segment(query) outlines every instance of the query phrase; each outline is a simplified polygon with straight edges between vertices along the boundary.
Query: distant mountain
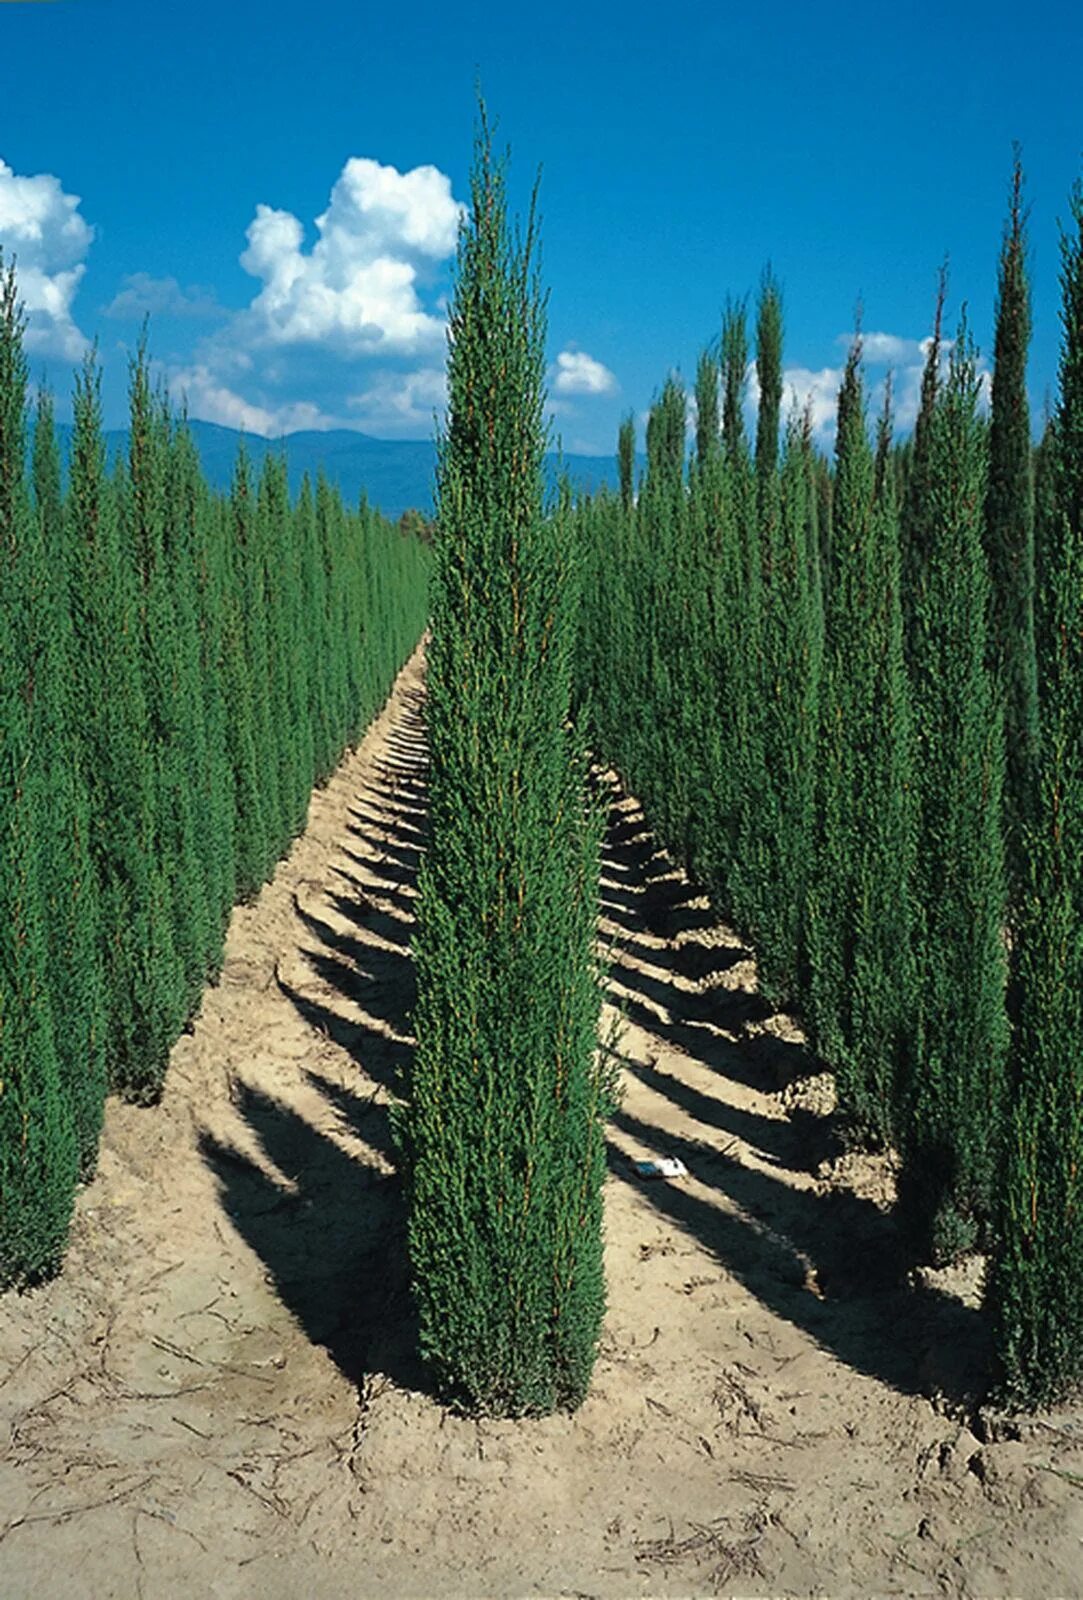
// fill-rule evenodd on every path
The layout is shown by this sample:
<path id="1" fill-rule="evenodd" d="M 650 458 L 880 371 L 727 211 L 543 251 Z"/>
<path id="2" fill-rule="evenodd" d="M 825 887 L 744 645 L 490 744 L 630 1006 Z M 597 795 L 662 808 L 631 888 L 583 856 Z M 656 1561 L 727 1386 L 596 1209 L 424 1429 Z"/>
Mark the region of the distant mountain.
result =
<path id="1" fill-rule="evenodd" d="M 204 421 L 188 422 L 208 482 L 222 492 L 229 488 L 241 439 L 256 468 L 269 452 L 285 451 L 292 491 L 296 493 L 306 472 L 314 480 L 321 466 L 328 480 L 337 485 L 347 503 L 356 503 L 364 490 L 369 501 L 394 521 L 407 509 L 432 512 L 436 448 L 431 441 L 390 441 L 347 430 L 296 432 L 271 441 Z M 545 459 L 550 489 L 555 488 L 561 466 L 578 492 L 596 491 L 604 485 L 616 489 L 618 481 L 616 458 L 551 454 Z M 106 439 L 110 460 L 127 450 L 127 430 L 108 430 Z M 65 460 L 72 428 L 60 424 L 58 431 Z"/>

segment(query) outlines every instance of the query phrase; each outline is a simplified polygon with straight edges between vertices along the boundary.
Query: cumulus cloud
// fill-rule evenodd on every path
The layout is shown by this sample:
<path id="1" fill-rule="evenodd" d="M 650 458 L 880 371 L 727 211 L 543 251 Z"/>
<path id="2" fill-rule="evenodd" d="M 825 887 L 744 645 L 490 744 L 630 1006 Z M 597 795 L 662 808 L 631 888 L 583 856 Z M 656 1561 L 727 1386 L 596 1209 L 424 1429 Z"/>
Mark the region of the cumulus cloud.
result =
<path id="1" fill-rule="evenodd" d="M 431 432 L 435 413 L 441 412 L 446 404 L 446 375 L 443 368 L 431 367 L 409 372 L 378 374 L 363 392 L 349 397 L 347 403 L 356 418 L 354 425 L 378 427 L 381 434 L 391 437 L 415 437 L 426 429 Z"/>
<path id="2" fill-rule="evenodd" d="M 353 428 L 393 437 L 425 436 L 446 399 L 443 363 L 447 327 L 446 272 L 466 210 L 452 195 L 450 179 L 431 165 L 403 172 L 366 157 L 347 160 L 309 237 L 301 220 L 291 212 L 260 203 L 247 229 L 240 265 L 259 282 L 251 302 L 200 341 L 190 362 L 171 373 L 172 388 L 188 393 L 191 415 L 269 436 L 299 429 Z M 130 298 L 119 297 L 121 311 L 152 298 L 174 308 L 180 291 L 174 280 L 129 280 Z"/>
<path id="3" fill-rule="evenodd" d="M 558 355 L 553 374 L 553 388 L 556 394 L 565 396 L 580 395 L 601 395 L 615 393 L 618 387 L 617 381 L 612 371 L 583 351 L 566 349 Z"/>
<path id="4" fill-rule="evenodd" d="M 117 319 L 139 319 L 146 315 L 203 318 L 215 317 L 224 314 L 212 290 L 195 286 L 183 290 L 175 277 L 156 278 L 142 271 L 124 276 L 121 289 L 105 309 L 105 315 Z"/>
<path id="5" fill-rule="evenodd" d="M 175 398 L 186 400 L 191 417 L 268 438 L 300 430 L 324 430 L 344 425 L 341 420 L 327 414 L 315 403 L 308 401 L 291 401 L 276 405 L 266 405 L 246 400 L 205 365 L 197 364 L 186 368 L 174 369 L 170 374 L 169 386 Z"/>
<path id="6" fill-rule="evenodd" d="M 901 367 L 923 362 L 929 341 L 911 339 L 884 332 L 865 332 L 861 335 L 864 360 L 867 366 L 880 366 Z M 838 335 L 836 342 L 849 350 L 856 336 L 853 332 Z"/>
<path id="7" fill-rule="evenodd" d="M 85 271 L 85 257 L 94 238 L 94 230 L 79 213 L 80 197 L 65 193 L 58 178 L 48 174 L 20 176 L 0 158 L 0 244 L 6 260 L 15 259 L 19 294 L 27 314 L 26 350 L 76 361 L 83 354 L 87 342 L 72 318 L 72 303 Z"/>
<path id="8" fill-rule="evenodd" d="M 445 321 L 424 306 L 419 290 L 423 268 L 446 259 L 454 251 L 463 208 L 452 196 L 450 179 L 431 165 L 404 173 L 366 157 L 349 159 L 333 188 L 327 210 L 316 219 L 317 240 L 307 251 L 302 224 L 294 214 L 261 203 L 247 231 L 248 244 L 239 261 L 263 285 L 243 318 L 243 334 L 248 344 L 278 346 L 319 344 L 341 355 L 412 355 L 433 350 L 443 342 Z"/>

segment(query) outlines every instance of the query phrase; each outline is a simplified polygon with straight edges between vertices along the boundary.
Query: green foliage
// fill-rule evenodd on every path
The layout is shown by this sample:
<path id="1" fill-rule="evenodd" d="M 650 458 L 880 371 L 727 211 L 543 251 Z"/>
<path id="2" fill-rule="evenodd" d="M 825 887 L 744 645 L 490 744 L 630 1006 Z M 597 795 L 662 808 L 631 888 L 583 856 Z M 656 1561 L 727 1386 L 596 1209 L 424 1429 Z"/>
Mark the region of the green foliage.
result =
<path id="1" fill-rule="evenodd" d="M 1006 771 L 1004 799 L 1008 878 L 1014 897 L 1027 879 L 1023 829 L 1032 811 L 1038 728 L 1038 701 L 1034 627 L 1034 503 L 1029 406 L 1025 381 L 1030 329 L 1030 311 L 1026 264 L 1025 216 L 1022 205 L 1022 167 L 1017 153 L 1013 173 L 1009 217 L 1000 258 L 987 485 L 985 499 L 985 544 L 991 580 L 990 657 L 1005 708 Z"/>
<path id="2" fill-rule="evenodd" d="M 1002 716 L 985 654 L 990 585 L 982 543 L 982 492 L 986 467 L 984 432 L 978 418 L 974 352 L 964 323 L 952 348 L 949 373 L 926 420 L 922 544 L 910 546 L 915 578 L 910 655 L 919 827 L 914 879 L 914 947 L 921 980 L 905 1094 L 902 1202 L 919 1249 L 936 1260 L 947 1260 L 981 1240 L 991 1213 L 998 1133 L 1004 1107 L 1006 957 L 1003 928 L 1006 913 L 1000 814 L 1004 757 Z"/>
<path id="3" fill-rule="evenodd" d="M 811 866 L 815 851 L 815 780 L 817 767 L 823 639 L 822 601 L 818 582 L 815 487 L 811 441 L 798 418 L 790 418 L 778 498 L 778 516 L 771 522 L 764 591 L 762 682 L 760 711 L 764 765 L 756 812 L 755 881 L 751 888 L 748 928 L 757 950 L 761 989 L 777 1002 L 794 1001 L 801 992 L 805 965 L 806 906 Z"/>
<path id="4" fill-rule="evenodd" d="M 604 1302 L 601 1224 L 607 1077 L 595 1050 L 601 992 L 593 956 L 600 820 L 586 809 L 584 763 L 568 727 L 578 572 L 567 513 L 542 516 L 545 305 L 536 274 L 533 209 L 525 239 L 512 238 L 506 217 L 504 163 L 494 161 L 483 111 L 471 180 L 472 217 L 460 235 L 451 319 L 448 428 L 440 446 L 428 708 L 431 766 L 431 840 L 422 870 L 417 938 L 417 1056 L 400 1125 L 409 1174 L 409 1240 L 423 1352 L 444 1392 L 483 1411 L 515 1415 L 575 1406 L 583 1398 L 594 1362 Z"/>
<path id="5" fill-rule="evenodd" d="M 107 477 L 96 357 L 89 354 L 76 378 L 68 492 L 62 495 L 51 403 L 40 399 L 32 464 L 33 501 L 26 478 L 25 362 L 13 271 L 0 285 L 0 1285 L 34 1282 L 60 1265 L 77 1179 L 94 1171 L 106 1081 L 133 1101 L 152 1102 L 161 1092 L 171 1047 L 221 963 L 226 926 L 236 896 L 254 894 L 304 818 L 308 794 L 378 708 L 426 620 L 428 552 L 368 508 L 352 516 L 324 485 L 315 511 L 308 491 L 291 511 L 282 463 L 272 462 L 256 501 L 242 456 L 229 503 L 207 490 L 186 425 L 175 425 L 166 399 L 152 394 L 144 344 L 131 365 L 129 458 Z"/>
<path id="6" fill-rule="evenodd" d="M 33 446 L 34 538 L 27 551 L 39 588 L 35 677 L 43 713 L 38 733 L 45 777 L 47 849 L 41 862 L 49 959 L 48 987 L 55 1007 L 64 999 L 54 1036 L 64 1089 L 74 1117 L 82 1177 L 91 1176 L 95 1166 L 106 1091 L 106 1017 L 97 872 L 91 855 L 89 794 L 81 762 L 80 705 L 76 695 L 76 656 L 72 612 L 73 530 L 64 510 L 51 398 L 43 392 L 39 396 Z"/>
<path id="7" fill-rule="evenodd" d="M 159 785 L 146 690 L 136 566 L 121 538 L 115 483 L 106 476 L 100 409 L 100 375 L 92 353 L 76 377 L 68 507 L 73 537 L 72 602 L 78 704 L 81 709 L 81 764 L 89 796 L 91 853 L 98 879 L 101 911 L 100 932 L 108 1030 L 107 1058 L 111 1086 L 134 1099 L 153 1099 L 161 1084 L 172 1039 L 179 1024 L 170 897 L 154 850 Z"/>
<path id="8" fill-rule="evenodd" d="M 1042 1407 L 1071 1397 L 1083 1382 L 1083 746 L 1079 737 L 1083 722 L 1083 193 L 1077 185 L 1072 202 L 1073 231 L 1063 239 L 1060 397 L 1052 428 L 1042 446 L 1051 494 L 1040 498 L 1038 662 L 1041 711 L 1038 796 L 1033 821 L 1026 834 L 1030 874 L 1018 924 L 1018 1011 L 1012 1049 L 1013 1102 L 999 1188 L 998 1244 L 990 1273 L 988 1296 L 1002 1372 L 1002 1398 L 1017 1404 Z"/>
<path id="9" fill-rule="evenodd" d="M 42 573 L 41 526 L 31 509 L 25 483 L 27 373 L 22 344 L 23 320 L 17 303 L 14 270 L 0 261 L 0 1287 L 37 1281 L 55 1268 L 62 1252 L 72 1208 L 80 1158 L 79 1133 L 55 1043 L 48 914 L 50 829 L 54 816 L 49 794 L 50 762 L 46 735 L 52 731 L 58 710 L 47 698 L 57 685 L 41 679 L 35 671 L 41 652 L 49 649 L 51 575 Z"/>
<path id="10" fill-rule="evenodd" d="M 630 415 L 621 421 L 618 438 L 618 464 L 621 506 L 626 515 L 630 513 L 633 506 L 635 490 L 634 481 L 635 459 L 635 426 L 634 417 Z"/>
<path id="11" fill-rule="evenodd" d="M 897 511 L 891 481 L 883 467 L 891 417 L 885 413 L 876 463 L 867 436 L 859 339 L 849 355 L 839 397 L 830 571 L 827 586 L 819 748 L 818 847 L 808 906 L 808 1015 L 815 1047 L 835 1070 L 841 1108 L 857 1134 L 876 1143 L 888 1140 L 895 1131 L 896 1080 L 910 1003 L 908 882 L 914 837 L 909 808 L 909 715 L 902 658 Z"/>

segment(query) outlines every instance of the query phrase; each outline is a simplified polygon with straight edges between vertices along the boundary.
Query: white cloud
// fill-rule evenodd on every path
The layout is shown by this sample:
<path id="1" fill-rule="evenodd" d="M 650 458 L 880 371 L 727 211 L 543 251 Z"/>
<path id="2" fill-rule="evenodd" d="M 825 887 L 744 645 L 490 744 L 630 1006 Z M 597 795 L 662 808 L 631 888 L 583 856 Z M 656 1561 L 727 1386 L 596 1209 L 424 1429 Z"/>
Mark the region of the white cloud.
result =
<path id="1" fill-rule="evenodd" d="M 553 387 L 557 395 L 602 395 L 616 392 L 618 385 L 615 376 L 608 368 L 585 352 L 567 349 L 558 355 L 554 370 Z"/>
<path id="2" fill-rule="evenodd" d="M 783 373 L 783 406 L 795 406 L 802 413 L 809 412 L 814 436 L 824 443 L 834 437 L 838 394 L 844 372 L 844 368 L 823 368 L 816 371 L 802 367 L 786 368 Z"/>
<path id="3" fill-rule="evenodd" d="M 341 420 L 323 413 L 318 405 L 308 401 L 290 402 L 275 406 L 265 406 L 245 400 L 204 365 L 196 365 L 170 372 L 169 387 L 176 400 L 186 399 L 191 417 L 264 437 L 276 437 L 280 434 L 309 429 L 324 430 L 345 425 Z"/>
<path id="4" fill-rule="evenodd" d="M 923 362 L 926 351 L 926 341 L 915 340 L 884 332 L 863 332 L 861 336 L 864 361 L 869 366 L 881 366 L 901 367 Z M 849 350 L 853 343 L 856 334 L 849 332 L 837 336 L 836 343 Z"/>
<path id="5" fill-rule="evenodd" d="M 446 399 L 443 363 L 447 329 L 446 266 L 455 250 L 464 207 L 453 198 L 450 179 L 431 165 L 404 172 L 370 159 L 348 159 L 333 186 L 326 210 L 315 221 L 315 240 L 307 241 L 302 221 L 290 212 L 260 203 L 247 230 L 241 264 L 260 284 L 249 305 L 200 342 L 191 361 L 170 376 L 174 391 L 187 390 L 191 415 L 270 436 L 302 428 L 350 428 L 395 438 L 431 435 L 434 410 L 442 410 Z M 176 284 L 134 283 L 135 298 L 157 296 L 174 305 Z"/>
<path id="6" fill-rule="evenodd" d="M 426 309 L 419 293 L 420 267 L 447 259 L 454 251 L 463 208 L 452 197 L 450 179 L 430 165 L 404 173 L 370 159 L 351 158 L 333 187 L 327 210 L 316 219 L 317 240 L 310 251 L 305 251 L 303 224 L 291 213 L 260 204 L 247 231 L 248 246 L 240 258 L 241 265 L 263 285 L 243 318 L 243 335 L 250 345 L 321 345 L 341 355 L 410 355 L 435 349 L 444 339 L 445 319 Z"/>
<path id="7" fill-rule="evenodd" d="M 27 314 L 26 350 L 76 361 L 86 348 L 86 340 L 72 319 L 71 305 L 85 271 L 85 259 L 95 232 L 79 213 L 80 197 L 65 193 L 58 178 L 48 174 L 21 176 L 0 159 L 0 245 L 7 260 L 15 258 L 18 292 Z"/>
<path id="8" fill-rule="evenodd" d="M 446 375 L 443 368 L 431 367 L 403 373 L 380 373 L 362 393 L 350 396 L 346 402 L 359 420 L 351 425 L 377 427 L 384 436 L 415 437 L 426 430 L 432 432 L 435 413 L 441 413 L 446 403 Z"/>
<path id="9" fill-rule="evenodd" d="M 193 286 L 184 291 L 174 276 L 158 279 L 142 271 L 124 276 L 121 289 L 104 311 L 105 316 L 121 319 L 139 319 L 145 315 L 205 318 L 223 314 L 212 290 Z"/>

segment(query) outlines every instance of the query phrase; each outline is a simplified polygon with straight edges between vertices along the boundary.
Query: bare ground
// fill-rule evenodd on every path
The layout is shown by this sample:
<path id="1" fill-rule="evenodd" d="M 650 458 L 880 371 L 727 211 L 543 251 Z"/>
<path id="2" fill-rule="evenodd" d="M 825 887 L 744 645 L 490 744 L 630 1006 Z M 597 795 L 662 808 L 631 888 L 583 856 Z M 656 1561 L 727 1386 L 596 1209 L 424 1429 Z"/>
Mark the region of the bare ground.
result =
<path id="1" fill-rule="evenodd" d="M 656 850 L 635 801 L 616 795 L 603 872 L 604 938 L 617 941 L 610 996 L 628 1018 L 620 1046 L 626 1095 L 613 1124 L 606 1208 L 610 1309 L 592 1393 L 577 1415 L 527 1423 L 472 1422 L 438 1407 L 416 1362 L 403 1249 L 403 1211 L 386 1116 L 390 1088 L 410 1049 L 410 923 L 425 817 L 422 662 L 415 657 L 364 743 L 313 801 L 308 830 L 255 904 L 235 912 L 223 972 L 192 1033 L 177 1044 L 163 1104 L 152 1111 L 109 1105 L 99 1179 L 81 1195 L 69 1264 L 57 1283 L 0 1304 L 0 1598 L 200 1597 L 782 1595 L 1083 1596 L 1083 1412 L 1007 1428 L 975 1410 L 987 1356 L 975 1307 L 981 1267 L 900 1287 L 891 1219 L 892 1165 L 841 1153 L 832 1116 L 832 1082 L 807 1057 L 797 1030 L 761 1004 L 751 956 Z M 629 1157 L 679 1154 L 691 1175 L 675 1182 L 638 1180 Z"/>

